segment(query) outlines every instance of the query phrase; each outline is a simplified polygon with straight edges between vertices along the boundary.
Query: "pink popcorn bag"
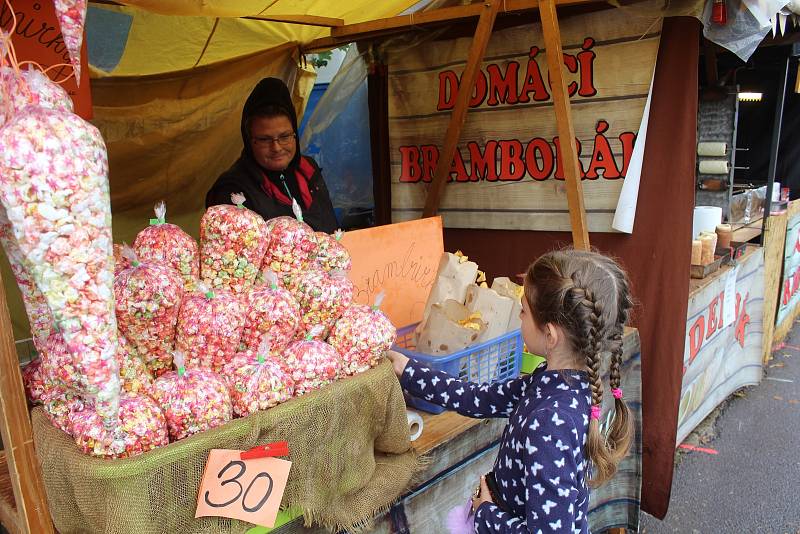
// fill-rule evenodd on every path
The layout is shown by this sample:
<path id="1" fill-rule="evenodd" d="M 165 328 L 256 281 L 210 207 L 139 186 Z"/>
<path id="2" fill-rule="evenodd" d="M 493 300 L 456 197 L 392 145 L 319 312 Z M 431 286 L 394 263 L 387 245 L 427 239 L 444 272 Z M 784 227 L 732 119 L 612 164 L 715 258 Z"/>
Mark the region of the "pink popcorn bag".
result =
<path id="1" fill-rule="evenodd" d="M 246 308 L 245 323 L 241 343 L 245 350 L 255 351 L 264 340 L 268 340 L 275 351 L 282 351 L 296 336 L 300 321 L 300 308 L 294 298 L 289 291 L 278 286 L 277 276 L 271 270 L 265 274 L 266 284 L 256 287 L 246 297 Z"/>
<path id="2" fill-rule="evenodd" d="M 316 234 L 312 228 L 303 222 L 302 212 L 297 202 L 293 200 L 293 210 L 296 218 L 284 216 L 271 219 L 266 223 L 269 237 L 269 243 L 261 266 L 262 272 L 270 270 L 276 273 L 283 284 L 287 286 L 291 283 L 291 279 L 308 268 L 313 262 L 319 247 Z"/>
<path id="3" fill-rule="evenodd" d="M 288 400 L 294 395 L 294 381 L 291 373 L 284 362 L 271 356 L 271 347 L 268 341 L 263 341 L 257 352 L 249 350 L 239 353 L 225 366 L 224 375 L 229 383 L 234 412 L 237 416 L 244 417 L 258 411 L 265 410 Z"/>
<path id="4" fill-rule="evenodd" d="M 61 30 L 63 41 L 66 46 L 72 64 L 75 72 L 75 79 L 79 84 L 81 69 L 81 48 L 83 40 L 84 26 L 87 10 L 87 0 L 54 0 L 54 4 L 57 17 Z"/>
<path id="5" fill-rule="evenodd" d="M 150 220 L 150 225 L 139 232 L 134 240 L 133 249 L 140 260 L 166 264 L 174 268 L 183 278 L 185 290 L 191 291 L 199 278 L 199 254 L 197 242 L 188 234 L 176 225 L 165 222 L 166 206 L 163 201 L 155 205 L 155 218 Z"/>
<path id="6" fill-rule="evenodd" d="M 165 417 L 156 402 L 150 396 L 125 392 L 121 395 L 119 410 L 119 427 L 113 430 L 107 429 L 93 406 L 87 404 L 81 411 L 74 411 L 69 415 L 71 432 L 76 443 L 83 452 L 94 456 L 110 458 L 120 458 L 131 457 L 168 444 L 168 432 Z"/>
<path id="7" fill-rule="evenodd" d="M 118 336 L 119 347 L 116 355 L 120 371 L 120 377 L 122 389 L 127 392 L 136 394 L 140 393 L 152 396 L 154 379 L 152 374 L 134 346 L 120 333 Z"/>
<path id="8" fill-rule="evenodd" d="M 389 319 L 379 308 L 382 302 L 384 294 L 380 292 L 373 307 L 358 304 L 354 304 L 347 308 L 333 328 L 328 341 L 342 356 L 344 373 L 351 375 L 364 371 L 376 366 L 382 357 L 383 353 L 391 348 L 396 338 L 396 329 Z"/>
<path id="9" fill-rule="evenodd" d="M 201 282 L 198 286 L 198 290 L 185 298 L 178 317 L 176 349 L 186 355 L 186 368 L 191 369 L 208 369 L 218 372 L 232 359 L 239 345 L 245 320 L 245 308 L 240 297 L 227 290 L 211 290 Z"/>
<path id="10" fill-rule="evenodd" d="M 23 382 L 25 388 L 26 396 L 31 404 L 41 404 L 41 397 L 44 392 L 46 387 L 42 367 L 42 358 L 36 358 L 23 367 L 21 371 Z"/>
<path id="11" fill-rule="evenodd" d="M 115 278 L 124 270 L 130 268 L 130 261 L 125 257 L 123 253 L 125 249 L 125 245 L 119 244 L 113 244 L 113 252 L 114 270 L 114 274 Z"/>
<path id="12" fill-rule="evenodd" d="M 321 334 L 322 327 L 318 326 L 309 333 L 305 339 L 291 343 L 284 352 L 282 357 L 291 374 L 295 384 L 294 396 L 299 396 L 311 391 L 319 389 L 325 385 L 334 381 L 339 375 L 342 364 L 341 356 L 331 345 L 317 339 Z"/>
<path id="13" fill-rule="evenodd" d="M 42 372 L 46 382 L 60 386 L 75 394 L 79 394 L 86 390 L 88 380 L 81 372 L 80 368 L 73 356 L 68 349 L 61 331 L 54 331 L 45 341 L 41 350 Z"/>
<path id="14" fill-rule="evenodd" d="M 340 241 L 343 236 L 342 230 L 337 230 L 333 235 L 323 232 L 315 232 L 318 247 L 318 251 L 315 259 L 317 265 L 327 272 L 336 271 L 347 271 L 351 270 L 352 264 L 351 257 L 348 250 L 342 245 Z"/>
<path id="15" fill-rule="evenodd" d="M 64 89 L 51 81 L 40 71 L 32 68 L 22 71 L 19 77 L 11 67 L 0 67 L 0 99 L 4 113 L 0 114 L 0 128 L 4 125 L 7 117 L 13 117 L 28 106 L 34 106 L 67 112 L 71 112 L 73 108 L 72 100 Z M 34 346 L 39 351 L 52 330 L 54 320 L 44 295 L 40 292 L 33 279 L 33 267 L 26 264 L 25 258 L 14 237 L 11 223 L 8 219 L 4 205 L 0 204 L 0 242 L 5 250 L 13 273 L 22 295 L 24 305 L 29 321 Z"/>
<path id="16" fill-rule="evenodd" d="M 66 433 L 72 435 L 72 424 L 73 416 L 86 408 L 86 403 L 78 394 L 59 385 L 55 385 L 51 383 L 45 382 L 45 388 L 40 398 L 43 407 L 48 418 L 54 426 L 60 429 Z"/>
<path id="17" fill-rule="evenodd" d="M 267 245 L 264 221 L 258 214 L 244 207 L 245 196 L 239 194 L 232 194 L 231 198 L 235 205 L 219 205 L 208 208 L 201 220 L 200 232 L 201 252 L 200 274 L 202 281 L 213 289 L 227 289 L 236 294 L 241 294 L 250 290 L 255 284 Z"/>
<path id="18" fill-rule="evenodd" d="M 338 271 L 328 273 L 318 268 L 300 273 L 292 279 L 291 291 L 299 305 L 301 310 L 301 317 L 300 326 L 302 332 L 310 332 L 315 325 L 320 325 L 319 339 L 326 339 L 332 327 L 352 301 L 355 288 L 344 272 Z"/>
<path id="19" fill-rule="evenodd" d="M 120 330 L 144 360 L 149 370 L 156 376 L 170 369 L 172 365 L 172 351 L 174 350 L 176 326 L 181 305 L 184 298 L 183 280 L 177 271 L 166 265 L 150 262 L 140 262 L 134 252 L 128 246 L 123 254 L 132 265 L 119 273 L 114 282 L 114 294 L 116 298 L 116 312 Z"/>
<path id="20" fill-rule="evenodd" d="M 164 412 L 171 440 L 176 441 L 221 425 L 231 420 L 232 416 L 231 398 L 225 381 L 214 372 L 204 369 L 185 369 L 183 353 L 176 351 L 174 357 L 175 371 L 169 371 L 155 381 L 153 397 Z"/>
<path id="21" fill-rule="evenodd" d="M 80 375 L 86 378 L 85 395 L 92 399 L 98 412 L 110 429 L 115 425 L 119 399 L 119 378 L 115 355 L 117 345 L 112 284 L 113 277 L 110 206 L 105 145 L 97 129 L 76 115 L 63 111 L 29 105 L 8 121 L 0 131 L 0 144 L 4 149 L 0 154 L 0 202 L 5 210 L 15 240 L 38 289 L 44 297 L 60 330 Z"/>

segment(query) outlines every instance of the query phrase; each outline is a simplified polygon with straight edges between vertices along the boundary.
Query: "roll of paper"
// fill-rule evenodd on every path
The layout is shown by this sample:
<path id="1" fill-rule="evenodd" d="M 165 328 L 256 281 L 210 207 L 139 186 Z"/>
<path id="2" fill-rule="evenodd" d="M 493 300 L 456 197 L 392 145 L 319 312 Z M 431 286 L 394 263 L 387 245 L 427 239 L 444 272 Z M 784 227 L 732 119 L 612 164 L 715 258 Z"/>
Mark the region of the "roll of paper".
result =
<path id="1" fill-rule="evenodd" d="M 729 168 L 728 161 L 724 160 L 704 160 L 699 163 L 699 174 L 705 174 L 718 175 L 723 174 L 727 175 L 729 172 Z"/>
<path id="2" fill-rule="evenodd" d="M 693 240 L 692 242 L 691 265 L 702 265 L 702 242 L 699 240 Z"/>
<path id="3" fill-rule="evenodd" d="M 423 430 L 423 420 L 420 414 L 414 411 L 407 410 L 407 417 L 409 428 L 410 435 L 409 440 L 413 442 L 418 439 L 421 435 Z"/>
<path id="4" fill-rule="evenodd" d="M 715 252 L 717 240 L 717 237 L 715 233 L 703 233 L 700 235 L 700 239 L 702 246 L 702 253 L 701 264 L 707 265 L 713 262 L 715 257 Z"/>
<path id="5" fill-rule="evenodd" d="M 699 142 L 697 148 L 697 154 L 700 156 L 727 156 L 727 143 L 723 142 Z"/>
<path id="6" fill-rule="evenodd" d="M 715 206 L 698 206 L 694 208 L 693 221 L 693 229 L 692 238 L 696 240 L 701 232 L 715 232 L 716 226 L 722 223 L 722 208 Z"/>

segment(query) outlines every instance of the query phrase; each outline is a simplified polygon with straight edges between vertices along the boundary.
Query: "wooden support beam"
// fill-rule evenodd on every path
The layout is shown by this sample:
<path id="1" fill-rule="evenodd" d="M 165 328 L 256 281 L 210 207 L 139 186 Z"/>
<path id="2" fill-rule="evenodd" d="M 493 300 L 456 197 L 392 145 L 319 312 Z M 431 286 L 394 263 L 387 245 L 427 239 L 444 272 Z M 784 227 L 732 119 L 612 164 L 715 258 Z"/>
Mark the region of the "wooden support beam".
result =
<path id="1" fill-rule="evenodd" d="M 452 162 L 468 109 L 469 100 L 490 38 L 498 10 L 504 0 L 491 0 L 481 4 L 482 12 L 469 50 L 466 64 L 461 79 L 455 103 L 446 132 L 444 143 L 427 196 L 423 213 L 423 217 L 431 217 L 436 215 L 444 193 Z"/>
<path id="2" fill-rule="evenodd" d="M 564 168 L 573 244 L 576 249 L 588 250 L 590 246 L 587 226 L 579 164 L 567 84 L 563 72 L 563 55 L 560 32 L 557 16 L 555 0 L 540 0 L 539 8 L 545 47 L 558 133 L 560 141 L 560 150 Z"/>
<path id="3" fill-rule="evenodd" d="M 46 497 L 39 464 L 33 444 L 32 428 L 16 350 L 12 334 L 12 327 L 8 309 L 5 288 L 0 277 L 0 427 L 16 510 L 16 523 L 20 531 L 27 533 L 46 534 L 53 534 L 53 527 L 46 501 Z M 4 515 L 11 510 L 10 503 L 6 503 L 1 507 Z"/>
<path id="4" fill-rule="evenodd" d="M 438 24 L 448 24 L 460 22 L 479 17 L 483 10 L 484 1 L 471 4 L 442 8 L 351 24 L 347 24 L 331 30 L 331 36 L 317 39 L 302 48 L 307 51 L 337 47 L 343 43 L 353 42 L 416 28 L 417 29 Z M 499 13 L 511 13 L 528 11 L 537 8 L 540 0 L 506 0 L 500 6 Z M 556 0 L 556 4 L 561 6 L 600 3 L 600 0 Z"/>

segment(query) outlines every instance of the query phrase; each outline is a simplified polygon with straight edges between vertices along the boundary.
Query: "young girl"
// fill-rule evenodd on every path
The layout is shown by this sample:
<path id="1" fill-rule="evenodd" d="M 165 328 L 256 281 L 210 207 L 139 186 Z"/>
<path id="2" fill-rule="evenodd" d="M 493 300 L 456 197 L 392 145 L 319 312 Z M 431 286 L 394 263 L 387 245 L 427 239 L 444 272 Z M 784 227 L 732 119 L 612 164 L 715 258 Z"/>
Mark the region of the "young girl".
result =
<path id="1" fill-rule="evenodd" d="M 600 254 L 573 250 L 546 253 L 529 267 L 525 280 L 522 317 L 522 335 L 529 351 L 546 356 L 546 365 L 530 375 L 493 385 L 480 385 L 464 382 L 393 352 L 389 356 L 404 389 L 412 394 L 471 417 L 508 417 L 492 473 L 481 479 L 480 487 L 473 501 L 475 533 L 504 532 L 526 533 L 551 532 L 588 533 L 589 486 L 598 486 L 614 476 L 618 462 L 627 454 L 633 433 L 630 417 L 620 389 L 623 328 L 632 304 L 626 275 L 614 261 Z M 610 353 L 610 383 L 614 401 L 614 415 L 605 436 L 600 432 L 599 422 L 603 392 L 600 372 L 601 354 Z"/>

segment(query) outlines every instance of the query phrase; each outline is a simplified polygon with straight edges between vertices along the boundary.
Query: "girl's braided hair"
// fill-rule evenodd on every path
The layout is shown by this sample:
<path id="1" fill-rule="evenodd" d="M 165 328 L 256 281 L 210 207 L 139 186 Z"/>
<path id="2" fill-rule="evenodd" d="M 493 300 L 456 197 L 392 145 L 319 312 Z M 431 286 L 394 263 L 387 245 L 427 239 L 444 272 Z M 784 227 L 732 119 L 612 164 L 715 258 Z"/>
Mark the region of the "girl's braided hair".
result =
<path id="1" fill-rule="evenodd" d="M 614 260 L 598 253 L 568 249 L 545 254 L 529 267 L 525 281 L 525 295 L 534 318 L 538 325 L 551 323 L 561 328 L 579 360 L 575 365 L 587 368 L 591 390 L 591 402 L 597 412 L 602 405 L 603 389 L 601 370 L 601 359 L 604 354 L 610 354 L 610 384 L 612 391 L 620 392 L 624 328 L 633 304 L 626 274 Z M 600 429 L 599 420 L 594 417 L 590 418 L 586 452 L 593 465 L 593 477 L 589 484 L 597 487 L 615 475 L 618 462 L 628 453 L 633 435 L 632 422 L 629 409 L 620 394 L 615 394 L 613 418 L 604 436 Z"/>

